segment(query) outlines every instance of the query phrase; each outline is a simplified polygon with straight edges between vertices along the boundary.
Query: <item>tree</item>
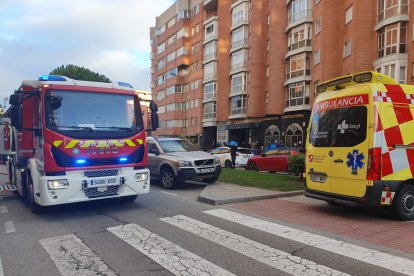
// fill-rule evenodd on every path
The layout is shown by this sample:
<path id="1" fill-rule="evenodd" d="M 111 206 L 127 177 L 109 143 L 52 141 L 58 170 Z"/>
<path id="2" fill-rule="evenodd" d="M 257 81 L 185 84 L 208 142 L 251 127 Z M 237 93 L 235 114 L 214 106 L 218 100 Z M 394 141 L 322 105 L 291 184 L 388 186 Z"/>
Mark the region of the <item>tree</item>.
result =
<path id="1" fill-rule="evenodd" d="M 94 72 L 86 68 L 77 66 L 75 65 L 70 64 L 68 65 L 63 65 L 52 70 L 49 74 L 52 75 L 59 75 L 68 77 L 77 80 L 91 81 L 102 82 L 110 83 L 112 81 L 104 75 Z"/>

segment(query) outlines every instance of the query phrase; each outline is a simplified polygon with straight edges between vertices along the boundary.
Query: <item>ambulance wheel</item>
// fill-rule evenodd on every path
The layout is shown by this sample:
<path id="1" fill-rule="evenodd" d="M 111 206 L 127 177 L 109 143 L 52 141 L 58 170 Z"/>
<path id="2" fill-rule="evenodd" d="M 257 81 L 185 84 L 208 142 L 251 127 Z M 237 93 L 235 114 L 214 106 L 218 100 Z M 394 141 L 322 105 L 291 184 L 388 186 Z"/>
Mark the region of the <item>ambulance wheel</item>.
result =
<path id="1" fill-rule="evenodd" d="M 26 174 L 27 184 L 27 189 L 26 200 L 27 204 L 30 208 L 33 213 L 38 214 L 43 212 L 44 211 L 44 207 L 36 203 L 34 197 L 34 189 L 32 181 L 29 170 L 27 176 Z"/>
<path id="2" fill-rule="evenodd" d="M 406 184 L 406 185 L 402 187 L 402 188 L 394 199 L 392 203 L 393 213 L 394 215 L 397 219 L 406 221 L 414 219 L 414 186 L 410 184 Z"/>
<path id="3" fill-rule="evenodd" d="M 161 170 L 161 183 L 163 187 L 163 188 L 168 189 L 170 190 L 175 188 L 177 184 L 175 180 L 175 177 L 174 172 L 171 168 L 167 167 Z"/>

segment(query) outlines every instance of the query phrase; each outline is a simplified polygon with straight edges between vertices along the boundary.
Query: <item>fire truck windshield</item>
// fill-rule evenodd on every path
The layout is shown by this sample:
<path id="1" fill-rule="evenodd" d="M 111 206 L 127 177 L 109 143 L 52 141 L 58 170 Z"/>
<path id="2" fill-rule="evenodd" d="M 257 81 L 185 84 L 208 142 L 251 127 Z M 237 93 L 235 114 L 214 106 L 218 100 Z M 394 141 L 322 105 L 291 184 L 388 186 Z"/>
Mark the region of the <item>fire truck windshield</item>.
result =
<path id="1" fill-rule="evenodd" d="M 57 132 L 69 132 L 77 136 L 90 135 L 91 132 L 101 133 L 108 132 L 112 133 L 116 136 L 131 135 L 131 132 L 138 132 L 143 130 L 143 126 L 141 114 L 137 97 L 130 95 L 80 91 L 60 90 L 51 90 L 46 93 L 45 100 L 45 111 L 46 127 Z"/>

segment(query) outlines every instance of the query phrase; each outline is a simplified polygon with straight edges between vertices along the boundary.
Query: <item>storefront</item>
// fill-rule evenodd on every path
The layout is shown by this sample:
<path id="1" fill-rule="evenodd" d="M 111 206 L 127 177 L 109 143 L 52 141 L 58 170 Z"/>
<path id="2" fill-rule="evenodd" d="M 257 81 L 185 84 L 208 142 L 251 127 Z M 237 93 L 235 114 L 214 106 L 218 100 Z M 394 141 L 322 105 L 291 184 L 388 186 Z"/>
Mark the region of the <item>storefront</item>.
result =
<path id="1" fill-rule="evenodd" d="M 296 147 L 304 147 L 306 142 L 306 131 L 309 123 L 310 115 L 310 111 L 302 111 L 298 112 L 292 112 L 286 113 L 282 115 L 274 115 L 265 117 L 260 125 L 260 129 L 257 137 L 252 138 L 258 142 L 260 146 L 266 147 L 273 144 Z"/>

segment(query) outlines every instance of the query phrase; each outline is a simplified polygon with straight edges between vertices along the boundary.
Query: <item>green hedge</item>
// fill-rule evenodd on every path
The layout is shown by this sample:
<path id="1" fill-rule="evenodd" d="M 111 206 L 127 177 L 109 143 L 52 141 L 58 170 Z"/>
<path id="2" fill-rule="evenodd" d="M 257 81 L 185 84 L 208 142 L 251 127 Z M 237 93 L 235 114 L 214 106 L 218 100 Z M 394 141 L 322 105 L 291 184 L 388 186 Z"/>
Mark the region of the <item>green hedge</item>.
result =
<path id="1" fill-rule="evenodd" d="M 304 173 L 305 167 L 305 156 L 301 154 L 299 155 L 294 155 L 289 157 L 288 162 L 288 173 L 292 174 L 293 175 L 302 176 L 302 173 Z"/>

